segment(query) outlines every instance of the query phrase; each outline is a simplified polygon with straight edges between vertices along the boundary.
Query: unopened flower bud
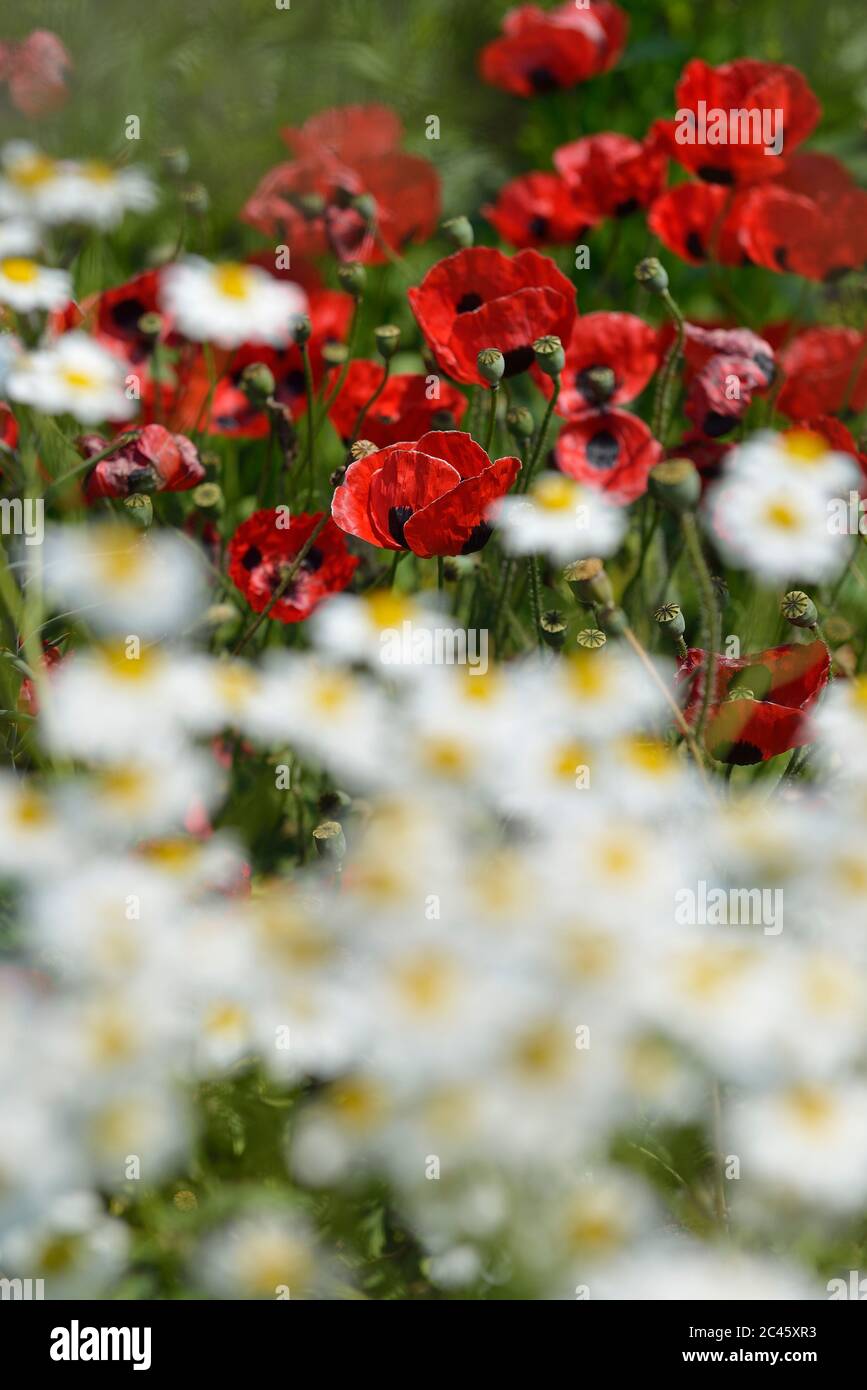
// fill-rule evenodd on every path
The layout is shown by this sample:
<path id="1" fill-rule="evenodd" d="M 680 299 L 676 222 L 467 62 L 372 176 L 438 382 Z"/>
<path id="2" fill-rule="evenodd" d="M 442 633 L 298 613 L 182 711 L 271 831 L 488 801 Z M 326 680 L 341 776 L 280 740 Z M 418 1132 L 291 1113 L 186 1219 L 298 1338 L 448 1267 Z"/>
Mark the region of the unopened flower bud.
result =
<path id="1" fill-rule="evenodd" d="M 312 832 L 315 847 L 319 857 L 336 865 L 340 864 L 346 855 L 346 844 L 343 829 L 339 822 L 332 820 L 326 820 L 319 824 Z"/>
<path id="2" fill-rule="evenodd" d="M 557 378 L 562 372 L 565 365 L 565 352 L 560 338 L 549 334 L 535 341 L 533 347 L 536 363 L 542 372 L 553 378 Z"/>
<path id="3" fill-rule="evenodd" d="M 585 628 L 578 632 L 576 639 L 577 644 L 581 647 L 588 650 L 594 650 L 603 647 L 607 641 L 607 637 L 604 631 L 598 628 Z"/>
<path id="4" fill-rule="evenodd" d="M 642 259 L 635 268 L 635 277 L 639 284 L 651 293 L 661 295 L 668 289 L 669 279 L 666 269 L 656 257 Z"/>
<path id="5" fill-rule="evenodd" d="M 264 362 L 254 362 L 249 364 L 244 368 L 240 378 L 239 384 L 243 392 L 252 405 L 259 408 L 263 407 L 269 398 L 273 396 L 275 389 L 275 378 L 270 368 Z"/>
<path id="6" fill-rule="evenodd" d="M 307 193 L 299 196 L 295 202 L 299 212 L 308 221 L 312 221 L 323 214 L 325 210 L 325 201 L 321 194 L 315 193 Z"/>
<path id="7" fill-rule="evenodd" d="M 506 414 L 506 425 L 511 435 L 518 441 L 524 441 L 530 438 L 534 433 L 535 425 L 532 414 L 528 408 L 523 406 L 509 408 Z"/>
<path id="8" fill-rule="evenodd" d="M 453 246 L 458 249 L 466 249 L 472 247 L 474 243 L 474 233 L 472 225 L 466 216 L 460 215 L 443 222 L 441 229 Z"/>
<path id="9" fill-rule="evenodd" d="M 366 286 L 366 271 L 364 266 L 356 261 L 339 266 L 337 274 L 341 287 L 355 299 L 360 300 L 364 293 Z"/>
<path id="10" fill-rule="evenodd" d="M 781 604 L 781 611 L 783 616 L 788 622 L 797 627 L 810 629 L 815 627 L 818 621 L 818 612 L 815 604 L 808 594 L 802 591 L 790 591 L 784 597 Z"/>
<path id="11" fill-rule="evenodd" d="M 480 350 L 477 356 L 477 368 L 480 375 L 490 386 L 497 386 L 504 375 L 505 367 L 505 360 L 503 355 L 498 349 L 491 347 Z"/>
<path id="12" fill-rule="evenodd" d="M 540 620 L 540 628 L 543 638 L 547 645 L 556 650 L 562 648 L 565 638 L 567 624 L 560 610 L 552 609 L 542 613 Z"/>
<path id="13" fill-rule="evenodd" d="M 300 347 L 306 345 L 312 334 L 312 324 L 308 315 L 299 315 L 293 320 L 292 327 L 292 334 L 294 342 Z"/>
<path id="14" fill-rule="evenodd" d="M 123 505 L 135 527 L 143 531 L 147 531 L 153 523 L 153 505 L 150 497 L 142 493 L 133 493 L 125 498 Z"/>
<path id="15" fill-rule="evenodd" d="M 378 327 L 374 330 L 374 334 L 376 345 L 381 357 L 386 361 L 390 360 L 399 349 L 401 334 L 400 328 L 392 324 L 386 324 Z"/>
<path id="16" fill-rule="evenodd" d="M 362 217 L 369 224 L 375 223 L 377 212 L 377 204 L 375 198 L 369 194 L 362 194 L 352 199 L 352 206 Z"/>
<path id="17" fill-rule="evenodd" d="M 693 511 L 699 502 L 701 495 L 701 478 L 693 462 L 685 458 L 676 458 L 655 465 L 650 471 L 648 482 L 648 489 L 651 495 L 668 510 L 680 514 Z"/>

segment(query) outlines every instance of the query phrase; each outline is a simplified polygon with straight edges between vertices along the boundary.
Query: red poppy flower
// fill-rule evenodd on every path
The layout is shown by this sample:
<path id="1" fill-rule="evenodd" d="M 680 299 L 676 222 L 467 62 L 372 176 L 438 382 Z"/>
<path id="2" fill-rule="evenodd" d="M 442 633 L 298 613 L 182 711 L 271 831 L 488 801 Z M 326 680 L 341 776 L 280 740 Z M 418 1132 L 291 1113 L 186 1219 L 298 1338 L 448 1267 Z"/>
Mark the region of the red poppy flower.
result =
<path id="1" fill-rule="evenodd" d="M 629 313 L 600 311 L 577 318 L 566 348 L 566 356 L 557 408 L 557 413 L 567 418 L 597 407 L 598 398 L 593 392 L 588 375 L 594 368 L 607 367 L 614 372 L 615 383 L 614 392 L 606 404 L 612 406 L 632 401 L 643 391 L 659 366 L 660 358 L 659 336 L 656 330 L 639 318 Z M 554 389 L 551 379 L 540 372 L 537 379 L 545 395 L 549 397 Z"/>
<path id="2" fill-rule="evenodd" d="M 504 240 L 519 248 L 571 243 L 581 238 L 599 218 L 580 206 L 564 179 L 556 174 L 547 172 L 531 172 L 510 181 L 499 192 L 496 203 L 484 206 L 482 212 Z"/>
<path id="3" fill-rule="evenodd" d="M 667 156 L 654 141 L 642 142 L 616 132 L 604 132 L 579 139 L 555 150 L 553 160 L 555 167 L 571 188 L 577 202 L 598 218 L 613 216 L 621 217 L 648 206 L 663 191 L 668 164 Z"/>
<path id="4" fill-rule="evenodd" d="M 289 525 L 282 525 L 284 512 L 277 508 L 257 510 L 238 527 L 228 546 L 228 575 L 256 613 L 263 612 L 295 558 L 321 519 L 322 513 L 292 515 Z M 322 600 L 346 588 L 359 562 L 348 550 L 343 536 L 330 519 L 317 537 L 289 588 L 271 610 L 271 616 L 281 623 L 304 621 Z"/>
<path id="5" fill-rule="evenodd" d="M 739 213 L 743 198 L 725 188 L 696 182 L 687 182 L 668 189 L 655 200 L 648 214 L 648 227 L 668 249 L 690 264 L 699 265 L 713 259 L 723 265 L 743 265 L 747 259 L 739 240 Z"/>
<path id="6" fill-rule="evenodd" d="M 146 360 L 153 351 L 154 337 L 142 332 L 139 322 L 146 313 L 159 313 L 162 319 L 161 341 L 167 342 L 171 336 L 171 325 L 158 305 L 159 271 L 151 270 L 142 273 L 123 283 L 86 298 L 81 305 L 72 303 L 49 316 L 52 332 L 59 333 L 83 327 L 116 351 L 121 351 L 132 365 Z"/>
<path id="7" fill-rule="evenodd" d="M 821 114 L 821 106 L 801 73 L 793 67 L 744 58 L 714 68 L 699 58 L 688 62 L 674 91 L 678 113 L 691 112 L 694 121 L 692 141 L 685 140 L 686 130 L 683 120 L 656 122 L 653 132 L 676 161 L 708 183 L 726 185 L 760 182 L 780 175 L 787 159 L 815 127 Z M 777 129 L 784 134 L 784 149 L 777 157 L 765 153 Z M 740 117 L 737 132 L 728 129 L 731 112 Z M 763 114 L 774 116 L 774 126 L 763 130 Z M 720 112 L 725 119 L 725 129 L 717 131 L 715 117 Z M 726 143 L 712 143 L 719 133 L 725 136 Z"/>
<path id="8" fill-rule="evenodd" d="M 849 271 L 861 267 L 867 260 L 867 193 L 854 186 L 831 194 L 824 192 L 813 194 L 793 191 L 780 182 L 751 190 L 739 212 L 738 222 L 740 243 L 751 262 L 776 272 L 794 273 L 815 281 L 833 281 Z"/>
<path id="9" fill-rule="evenodd" d="M 263 362 L 271 371 L 275 380 L 275 399 L 290 408 L 296 418 L 306 413 L 307 405 L 303 359 L 300 348 L 293 344 L 281 350 L 255 344 L 244 344 L 233 353 L 225 371 L 215 385 L 209 427 L 210 433 L 243 438 L 261 438 L 268 434 L 270 423 L 266 412 L 254 408 L 240 385 L 243 370 L 254 362 Z M 345 341 L 353 308 L 351 297 L 341 292 L 319 289 L 310 292 L 308 302 L 310 319 L 313 330 L 308 347 L 314 387 L 318 390 L 329 369 L 323 357 L 325 345 Z M 207 367 L 203 360 L 196 369 L 207 376 Z"/>
<path id="10" fill-rule="evenodd" d="M 407 549 L 422 557 L 468 554 L 480 550 L 490 537 L 492 527 L 485 521 L 489 507 L 509 490 L 521 467 L 519 458 L 504 457 L 492 462 L 484 450 L 467 434 L 455 431 L 432 431 L 413 442 L 395 444 L 351 463 L 342 484 L 335 490 L 332 505 L 333 518 L 343 530 L 381 548 L 396 550 Z"/>
<path id="11" fill-rule="evenodd" d="M 136 438 L 126 443 L 119 443 L 117 450 L 99 461 L 87 476 L 84 485 L 85 499 L 91 504 L 104 497 L 125 497 L 134 492 L 182 491 L 192 489 L 205 479 L 205 471 L 194 444 L 183 435 L 171 433 L 158 423 L 145 426 Z M 97 433 L 80 437 L 78 442 L 86 457 L 93 457 L 106 449 L 109 442 Z"/>
<path id="12" fill-rule="evenodd" d="M 777 409 L 791 419 L 799 421 L 818 415 L 839 413 L 848 398 L 849 407 L 858 413 L 867 407 L 867 363 L 863 356 L 867 341 L 867 334 L 861 334 L 854 327 L 818 326 L 806 329 L 795 336 L 779 353 L 779 361 L 785 380 L 777 402 Z"/>
<path id="13" fill-rule="evenodd" d="M 535 5 L 525 5 L 508 13 L 503 22 L 503 36 L 489 43 L 479 55 L 479 71 L 484 80 L 513 94 L 524 97 L 573 86 L 611 68 L 621 55 L 628 31 L 628 18 L 621 9 L 607 0 L 593 0 L 580 8 L 571 1 L 546 12 Z"/>
<path id="14" fill-rule="evenodd" d="M 646 492 L 649 471 L 662 458 L 662 448 L 645 423 L 636 416 L 620 410 L 606 409 L 586 412 L 570 420 L 561 432 L 554 449 L 554 459 L 559 470 L 576 480 L 587 483 L 609 494 L 610 500 L 626 505 Z"/>
<path id="15" fill-rule="evenodd" d="M 830 677 L 830 655 L 824 643 L 818 640 L 807 644 L 788 644 L 735 659 L 717 656 L 713 700 L 704 743 L 716 760 L 737 765 L 752 765 L 809 742 L 806 717 Z M 701 649 L 690 649 L 676 672 L 677 682 L 689 685 L 684 717 L 691 725 L 696 719 L 702 704 L 706 655 Z"/>
<path id="16" fill-rule="evenodd" d="M 717 355 L 748 358 L 757 366 L 769 387 L 773 381 L 776 373 L 774 349 L 769 342 L 750 330 L 743 328 L 714 327 L 687 322 L 684 355 L 687 377 L 700 371 Z M 673 335 L 673 326 L 666 323 L 663 337 L 667 346 Z"/>
<path id="17" fill-rule="evenodd" d="M 390 376 L 382 393 L 364 419 L 362 434 L 380 449 L 388 445 L 416 439 L 435 428 L 437 416 L 448 414 L 455 427 L 459 424 L 468 404 L 464 395 L 448 383 L 438 381 L 438 395 L 433 398 L 429 397 L 429 379 L 420 374 L 400 374 Z M 336 431 L 345 443 L 351 439 L 360 412 L 382 382 L 384 367 L 377 363 L 357 359 L 351 363 L 344 383 L 328 415 Z"/>
<path id="18" fill-rule="evenodd" d="M 569 338 L 577 312 L 574 287 L 550 259 L 529 248 L 509 257 L 494 248 L 478 247 L 458 251 L 431 267 L 420 286 L 408 289 L 409 302 L 425 338 L 443 371 L 464 384 L 482 384 L 475 360 L 483 348 L 497 347 L 506 358 L 506 378 L 524 371 L 534 364 L 533 344 L 540 336 L 555 335 L 565 342 Z"/>
<path id="19" fill-rule="evenodd" d="M 712 357 L 691 380 L 683 412 L 703 434 L 716 439 L 732 430 L 748 411 L 755 393 L 766 390 L 769 384 L 768 376 L 752 359 L 741 355 L 717 354 Z"/>
<path id="20" fill-rule="evenodd" d="M 299 157 L 268 171 L 245 206 L 241 217 L 270 237 L 278 237 L 292 246 L 294 254 L 315 255 L 330 249 L 343 261 L 379 262 L 388 258 L 384 246 L 399 253 L 410 241 L 424 241 L 432 235 L 439 219 L 440 195 L 438 174 L 427 160 L 402 152 L 398 147 L 403 130 L 396 114 L 383 106 L 351 107 L 325 111 L 297 130 L 285 128 L 282 136 Z M 354 202 L 363 195 L 374 202 L 372 217 Z"/>
<path id="21" fill-rule="evenodd" d="M 14 450 L 18 441 L 18 428 L 16 419 L 8 403 L 0 402 L 0 444 L 9 450 Z"/>
<path id="22" fill-rule="evenodd" d="M 40 117 L 56 110 L 65 103 L 68 96 L 66 76 L 72 65 L 71 57 L 59 37 L 49 30 L 35 30 L 18 44 L 0 45 L 0 81 L 7 82 L 12 106 L 29 118 Z"/>
<path id="23" fill-rule="evenodd" d="M 39 700 L 35 685 L 31 677 L 25 676 L 20 685 L 18 699 L 18 707 L 21 712 L 28 714 L 32 717 L 36 717 L 40 712 Z M 43 648 L 40 662 L 41 674 L 46 675 L 62 662 L 69 659 L 69 654 L 64 654 L 59 646 L 43 642 Z"/>

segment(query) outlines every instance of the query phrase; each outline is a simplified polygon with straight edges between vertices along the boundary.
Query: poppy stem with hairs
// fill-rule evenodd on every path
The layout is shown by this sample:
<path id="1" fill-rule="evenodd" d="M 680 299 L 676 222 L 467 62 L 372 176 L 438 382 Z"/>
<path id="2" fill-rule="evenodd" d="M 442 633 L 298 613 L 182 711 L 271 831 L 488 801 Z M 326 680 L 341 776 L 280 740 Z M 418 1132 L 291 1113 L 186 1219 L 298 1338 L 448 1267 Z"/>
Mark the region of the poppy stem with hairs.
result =
<path id="1" fill-rule="evenodd" d="M 680 517 L 685 547 L 698 588 L 702 607 L 703 633 L 706 643 L 706 658 L 702 702 L 694 733 L 697 744 L 701 747 L 715 688 L 717 655 L 721 644 L 721 618 L 712 579 L 703 551 L 694 512 L 686 511 Z"/>
<path id="2" fill-rule="evenodd" d="M 255 620 L 241 636 L 233 649 L 233 655 L 238 655 L 270 616 L 273 609 L 291 585 L 313 545 L 330 518 L 330 512 L 326 510 L 297 554 L 263 610 L 257 616 Z"/>
<path id="3" fill-rule="evenodd" d="M 526 493 L 530 485 L 535 470 L 541 457 L 550 421 L 556 407 L 560 391 L 560 381 L 558 377 L 554 382 L 554 387 L 552 395 L 548 402 L 547 407 L 536 440 L 535 447 L 516 491 Z"/>
<path id="4" fill-rule="evenodd" d="M 654 399 L 652 425 L 652 433 L 657 440 L 664 442 L 672 412 L 672 391 L 684 345 L 686 328 L 684 315 L 666 287 L 660 295 L 676 325 L 675 337 L 665 357 L 658 381 Z"/>
<path id="5" fill-rule="evenodd" d="M 497 409 L 499 396 L 499 383 L 492 385 L 490 392 L 490 398 L 488 422 L 484 447 L 486 452 L 490 458 L 496 426 Z"/>
<path id="6" fill-rule="evenodd" d="M 399 563 L 407 552 L 403 550 L 396 550 L 390 569 L 388 586 L 389 590 L 393 589 L 394 584 Z"/>
<path id="7" fill-rule="evenodd" d="M 528 574 L 531 604 L 536 640 L 539 647 L 544 645 L 541 623 L 541 589 L 538 560 L 537 555 L 529 555 L 528 560 Z"/>
<path id="8" fill-rule="evenodd" d="M 303 365 L 307 414 L 306 444 L 307 448 L 307 488 L 305 505 L 308 509 L 312 502 L 315 478 L 315 391 L 308 342 L 300 344 Z"/>
<path id="9" fill-rule="evenodd" d="M 358 440 L 365 418 L 384 390 L 389 378 L 391 369 L 391 359 L 385 361 L 383 379 L 366 403 L 362 407 L 356 420 L 351 439 L 349 441 L 349 448 Z"/>
<path id="10" fill-rule="evenodd" d="M 506 557 L 503 564 L 501 585 L 496 599 L 492 621 L 492 627 L 495 649 L 497 649 L 503 621 L 508 609 L 508 597 L 510 592 L 514 567 L 514 560 Z"/>

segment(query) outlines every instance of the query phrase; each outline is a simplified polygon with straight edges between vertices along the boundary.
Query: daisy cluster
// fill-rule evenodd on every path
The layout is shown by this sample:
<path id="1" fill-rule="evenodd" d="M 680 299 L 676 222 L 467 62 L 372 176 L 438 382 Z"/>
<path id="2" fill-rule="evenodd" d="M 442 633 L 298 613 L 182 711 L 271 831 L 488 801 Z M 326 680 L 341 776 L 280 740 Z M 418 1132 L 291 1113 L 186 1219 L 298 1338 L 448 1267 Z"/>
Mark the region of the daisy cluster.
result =
<path id="1" fill-rule="evenodd" d="M 647 257 L 629 275 L 633 312 L 609 308 L 605 276 L 591 310 L 578 306 L 570 244 L 601 223 L 639 216 L 674 257 L 822 278 L 863 264 L 863 196 L 833 158 L 798 151 L 821 115 L 804 77 L 787 66 L 742 58 L 717 68 L 691 61 L 676 91 L 678 109 L 779 106 L 787 123 L 779 164 L 752 147 L 682 145 L 666 120 L 639 139 L 602 131 L 552 151 L 554 170 L 524 173 L 480 213 L 508 246 L 480 245 L 468 216 L 440 225 L 440 178 L 388 106 L 343 106 L 281 131 L 292 157 L 261 176 L 222 255 L 187 212 L 171 247 L 142 256 L 127 278 L 80 296 L 82 245 L 158 215 L 167 189 L 144 167 L 56 157 L 20 140 L 0 152 L 0 737 L 0 1279 L 43 1279 L 46 1297 L 672 1299 L 818 1299 L 857 1256 L 867 1190 L 867 867 L 867 680 L 858 630 L 867 358 L 864 332 L 842 323 L 694 321 L 682 312 L 674 271 Z M 617 4 L 515 9 L 478 57 L 483 80 L 525 100 L 602 76 L 619 63 L 630 26 Z M 69 54 L 52 34 L 0 48 L 0 75 L 22 113 L 45 114 L 64 100 Z M 692 176 L 666 188 L 671 159 Z"/>

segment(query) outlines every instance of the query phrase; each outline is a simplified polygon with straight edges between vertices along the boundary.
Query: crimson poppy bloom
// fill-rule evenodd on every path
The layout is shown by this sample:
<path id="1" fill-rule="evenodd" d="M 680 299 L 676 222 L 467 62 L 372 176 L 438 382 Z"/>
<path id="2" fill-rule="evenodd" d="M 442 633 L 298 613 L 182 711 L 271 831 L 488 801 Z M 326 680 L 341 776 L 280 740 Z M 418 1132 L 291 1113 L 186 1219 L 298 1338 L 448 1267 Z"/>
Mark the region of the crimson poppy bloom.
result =
<path id="1" fill-rule="evenodd" d="M 167 343 L 171 335 L 170 323 L 160 309 L 158 296 L 159 286 L 159 271 L 149 270 L 133 277 L 128 281 L 86 298 L 80 305 L 73 302 L 50 315 L 50 327 L 55 334 L 82 327 L 115 351 L 120 351 L 132 365 L 145 361 L 153 351 L 154 337 L 143 332 L 139 325 L 143 316 L 149 313 L 159 313 L 163 322 L 159 339 Z"/>
<path id="2" fill-rule="evenodd" d="M 614 391 L 606 404 L 612 406 L 632 401 L 642 392 L 658 368 L 660 360 L 659 338 L 656 330 L 639 318 L 629 313 L 600 311 L 581 316 L 576 321 L 566 348 L 566 361 L 561 377 L 561 388 L 557 406 L 558 415 L 569 417 L 597 407 L 599 402 L 589 377 L 594 368 L 607 367 L 614 372 Z M 539 372 L 538 382 L 547 397 L 554 391 L 551 379 Z"/>
<path id="3" fill-rule="evenodd" d="M 571 243 L 579 239 L 599 218 L 581 206 L 563 178 L 551 172 L 533 172 L 518 177 L 503 186 L 498 195 L 496 203 L 483 206 L 482 213 L 504 240 L 519 248 Z"/>
<path id="4" fill-rule="evenodd" d="M 18 441 L 18 427 L 16 419 L 8 403 L 0 402 L 0 444 L 9 450 L 14 450 Z"/>
<path id="5" fill-rule="evenodd" d="M 364 417 L 363 436 L 381 449 L 388 445 L 416 439 L 434 428 L 437 416 L 448 414 L 455 426 L 459 424 L 467 405 L 466 397 L 448 382 L 439 382 L 437 397 L 429 397 L 429 379 L 420 374 L 399 374 L 390 376 L 381 395 Z M 351 440 L 359 414 L 382 382 L 384 371 L 382 364 L 356 359 L 350 365 L 344 383 L 329 412 L 329 417 L 336 431 L 344 442 Z"/>
<path id="6" fill-rule="evenodd" d="M 424 336 L 442 370 L 464 384 L 483 384 L 476 361 L 479 350 L 497 347 L 505 356 L 507 379 L 534 365 L 533 343 L 542 336 L 553 335 L 568 341 L 577 313 L 574 287 L 550 259 L 529 248 L 509 257 L 494 248 L 475 247 L 459 251 L 433 265 L 419 286 L 408 289 L 409 302 Z"/>
<path id="7" fill-rule="evenodd" d="M 277 508 L 257 510 L 238 527 L 228 546 L 228 575 L 256 613 L 266 608 L 298 553 L 322 518 L 322 513 L 293 515 L 288 525 L 282 525 L 284 513 Z M 299 622 L 307 618 L 322 600 L 346 588 L 359 562 L 348 550 L 343 536 L 330 519 L 320 532 L 287 591 L 272 608 L 270 616 L 283 623 Z"/>
<path id="8" fill-rule="evenodd" d="M 687 323 L 684 348 L 684 360 L 688 377 L 700 371 L 717 355 L 749 358 L 762 374 L 766 386 L 770 386 L 776 375 L 775 353 L 770 343 L 749 329 Z M 673 336 L 673 326 L 666 323 L 663 337 L 667 346 Z"/>
<path id="9" fill-rule="evenodd" d="M 662 458 L 662 447 L 652 435 L 648 426 L 638 417 L 618 409 L 604 409 L 586 412 L 569 420 L 560 435 L 554 449 L 554 459 L 557 467 L 568 476 L 602 490 L 615 502 L 626 505 L 646 492 L 649 471 Z"/>
<path id="10" fill-rule="evenodd" d="M 573 86 L 611 68 L 617 62 L 624 48 L 628 29 L 628 18 L 618 6 L 605 0 L 593 0 L 580 8 L 570 1 L 550 11 L 545 11 L 535 5 L 525 5 L 509 12 L 503 22 L 503 35 L 485 46 L 479 57 L 479 70 L 483 80 L 516 95 L 524 97 Z"/>
<path id="11" fill-rule="evenodd" d="M 474 553 L 485 545 L 492 530 L 485 517 L 491 505 L 510 489 L 522 465 L 517 457 L 504 457 L 492 462 L 485 451 L 467 434 L 456 431 L 431 431 L 414 442 L 396 443 L 352 463 L 333 496 L 332 516 L 341 529 L 378 547 L 395 550 L 407 549 L 424 558 Z"/>
<path id="12" fill-rule="evenodd" d="M 699 265 L 711 259 L 723 265 L 742 266 L 748 259 L 739 241 L 739 215 L 743 195 L 734 194 L 727 188 L 696 182 L 687 182 L 666 190 L 653 203 L 648 214 L 648 227 L 668 249 L 690 264 Z"/>
<path id="13" fill-rule="evenodd" d="M 300 348 L 293 343 L 281 350 L 258 344 L 244 344 L 232 354 L 225 371 L 215 385 L 208 428 L 211 433 L 233 437 L 260 438 L 268 435 L 270 424 L 267 413 L 254 407 L 241 387 L 241 378 L 246 367 L 259 361 L 271 369 L 275 382 L 274 399 L 290 408 L 294 416 L 299 417 L 306 413 L 307 405 L 303 358 Z M 353 308 L 352 297 L 339 291 L 315 289 L 308 294 L 309 315 L 313 332 L 307 345 L 314 385 L 317 391 L 329 370 L 322 354 L 327 345 L 345 341 Z M 196 375 L 207 374 L 207 365 L 202 359 L 196 367 Z"/>
<path id="14" fill-rule="evenodd" d="M 713 438 L 723 436 L 732 430 L 748 411 L 755 393 L 767 390 L 769 378 L 751 357 L 731 354 L 717 354 L 712 356 L 693 378 L 688 389 L 684 412 L 701 433 Z"/>
<path id="15" fill-rule="evenodd" d="M 788 644 L 735 659 L 717 656 L 713 696 L 704 744 L 716 760 L 736 765 L 753 765 L 810 742 L 806 716 L 816 702 L 830 675 L 830 655 L 823 641 L 818 640 L 807 644 Z M 676 680 L 689 686 L 684 714 L 687 723 L 694 724 L 702 704 L 706 652 L 691 648 L 677 669 Z"/>
<path id="16" fill-rule="evenodd" d="M 104 497 L 125 497 L 134 492 L 183 491 L 193 488 L 204 480 L 205 472 L 194 443 L 184 436 L 172 433 L 159 424 L 149 424 L 143 428 L 137 438 L 118 445 L 117 450 L 99 461 L 88 474 L 84 486 L 85 499 L 91 504 Z M 86 457 L 93 457 L 106 449 L 109 442 L 97 433 L 80 437 L 78 443 Z"/>
<path id="17" fill-rule="evenodd" d="M 19 43 L 0 44 L 0 82 L 7 82 L 11 104 L 27 118 L 37 118 L 56 110 L 64 104 L 68 96 L 66 77 L 72 66 L 70 54 L 56 33 L 46 30 L 35 30 Z"/>
<path id="18" fill-rule="evenodd" d="M 791 419 L 801 421 L 816 415 L 837 414 L 847 401 L 852 410 L 859 412 L 867 408 L 867 363 L 864 359 L 867 336 L 853 328 L 838 326 L 818 326 L 805 329 L 780 350 L 779 361 L 785 380 L 777 402 L 777 409 Z"/>
<path id="19" fill-rule="evenodd" d="M 317 255 L 329 249 L 342 261 L 360 260 L 375 263 L 387 259 L 386 248 L 399 253 L 410 241 L 426 241 L 436 228 L 440 209 L 439 178 L 430 162 L 399 150 L 402 129 L 398 116 L 388 108 L 376 105 L 339 108 L 321 113 L 299 129 L 286 128 L 280 133 L 298 157 L 267 172 L 243 209 L 242 218 L 268 236 L 291 244 L 294 254 Z M 372 201 L 374 211 L 362 210 L 355 201 L 363 196 Z"/>
<path id="20" fill-rule="evenodd" d="M 782 179 L 777 183 L 752 189 L 738 213 L 738 236 L 744 251 L 752 263 L 779 273 L 794 273 L 814 281 L 832 281 L 867 262 L 867 193 L 854 186 L 832 194 L 796 192 L 785 186 Z"/>
<path id="21" fill-rule="evenodd" d="M 793 67 L 742 58 L 715 68 L 700 59 L 692 59 L 684 69 L 674 92 L 678 114 L 690 112 L 693 120 L 691 141 L 683 120 L 655 122 L 654 133 L 674 160 L 706 182 L 720 185 L 749 184 L 777 177 L 783 172 L 786 160 L 815 127 L 821 114 L 821 106 L 801 73 Z M 766 153 L 775 131 L 763 128 L 763 114 L 780 112 L 778 132 L 785 137 L 783 150 L 775 156 Z M 732 111 L 744 116 L 735 131 L 716 132 L 715 113 L 721 113 L 727 125 Z M 717 133 L 725 134 L 725 142 L 713 143 Z M 706 130 L 702 130 L 702 113 L 706 118 Z"/>
<path id="22" fill-rule="evenodd" d="M 667 156 L 654 141 L 642 142 L 615 132 L 604 132 L 582 138 L 556 149 L 553 155 L 554 166 L 571 188 L 575 201 L 597 218 L 614 216 L 622 217 L 651 204 L 664 188 L 668 162 Z"/>

